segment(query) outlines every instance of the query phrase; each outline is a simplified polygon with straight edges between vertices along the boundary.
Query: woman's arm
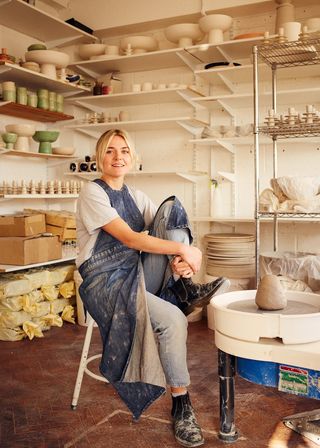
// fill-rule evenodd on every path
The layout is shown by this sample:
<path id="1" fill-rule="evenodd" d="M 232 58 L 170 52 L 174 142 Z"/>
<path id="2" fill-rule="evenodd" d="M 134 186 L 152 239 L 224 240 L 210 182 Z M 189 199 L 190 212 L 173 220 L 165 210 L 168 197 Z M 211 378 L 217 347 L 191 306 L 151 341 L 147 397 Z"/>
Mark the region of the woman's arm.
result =
<path id="1" fill-rule="evenodd" d="M 116 218 L 109 223 L 103 226 L 102 229 L 114 237 L 130 248 L 149 253 L 163 254 L 168 255 L 179 255 L 190 267 L 194 273 L 200 270 L 202 258 L 202 253 L 198 248 L 181 243 L 169 240 L 166 240 L 151 236 L 145 233 L 134 232 L 125 221 L 120 218 Z"/>

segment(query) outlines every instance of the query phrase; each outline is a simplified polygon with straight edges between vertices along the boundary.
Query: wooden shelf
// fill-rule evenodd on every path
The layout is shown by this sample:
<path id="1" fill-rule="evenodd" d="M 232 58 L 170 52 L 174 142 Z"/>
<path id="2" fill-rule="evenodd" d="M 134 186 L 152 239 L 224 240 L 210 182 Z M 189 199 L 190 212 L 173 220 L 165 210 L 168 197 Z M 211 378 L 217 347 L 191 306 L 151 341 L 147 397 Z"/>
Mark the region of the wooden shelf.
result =
<path id="1" fill-rule="evenodd" d="M 51 154 L 37 153 L 29 151 L 22 151 L 14 150 L 2 149 L 1 147 L 0 151 L 0 155 L 16 156 L 30 158 L 51 159 L 74 159 L 77 157 L 74 155 L 65 155 Z"/>
<path id="2" fill-rule="evenodd" d="M 8 81 L 12 81 L 21 86 L 28 86 L 28 90 L 36 90 L 40 88 L 44 88 L 61 94 L 69 95 L 73 94 L 75 95 L 90 92 L 90 89 L 76 84 L 62 81 L 58 79 L 53 79 L 43 74 L 21 67 L 18 65 L 0 61 L 0 82 Z"/>
<path id="3" fill-rule="evenodd" d="M 189 171 L 191 172 L 168 172 L 146 171 L 136 171 L 134 172 L 130 172 L 125 175 L 128 177 L 146 177 L 159 176 L 163 177 L 172 176 L 177 176 L 182 178 L 194 184 L 200 177 L 205 177 L 209 174 L 205 172 Z M 74 176 L 88 181 L 93 180 L 102 175 L 98 172 L 71 172 L 69 173 L 65 173 L 66 176 Z"/>
<path id="4" fill-rule="evenodd" d="M 70 120 L 74 118 L 73 116 L 62 113 L 45 110 L 42 109 L 20 104 L 13 102 L 0 102 L 0 114 L 17 117 L 40 122 L 54 122 L 61 121 Z"/>
<path id="5" fill-rule="evenodd" d="M 65 252 L 63 248 L 63 257 L 60 259 L 52 260 L 45 262 L 38 263 L 27 265 L 10 265 L 0 264 L 0 272 L 4 273 L 7 272 L 12 272 L 19 271 L 35 267 L 39 267 L 48 265 L 57 264 L 70 261 L 74 261 L 76 258 L 76 250 L 65 250 Z"/>
<path id="6" fill-rule="evenodd" d="M 0 195 L 0 199 L 60 199 L 73 199 L 78 198 L 79 194 L 3 194 L 5 195 Z"/>
<path id="7" fill-rule="evenodd" d="M 70 25 L 63 21 L 50 15 L 43 11 L 21 0 L 0 0 L 0 24 L 6 27 L 27 35 L 40 41 L 45 42 L 48 48 L 61 47 L 77 43 L 93 42 L 98 41 L 96 37 Z"/>

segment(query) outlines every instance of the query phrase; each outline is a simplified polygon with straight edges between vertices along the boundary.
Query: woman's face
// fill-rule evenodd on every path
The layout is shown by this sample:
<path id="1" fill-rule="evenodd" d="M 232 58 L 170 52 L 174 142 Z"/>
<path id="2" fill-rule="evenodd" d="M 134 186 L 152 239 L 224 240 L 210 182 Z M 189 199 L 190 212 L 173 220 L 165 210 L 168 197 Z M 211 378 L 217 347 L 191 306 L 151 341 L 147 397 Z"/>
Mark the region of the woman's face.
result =
<path id="1" fill-rule="evenodd" d="M 131 169 L 132 163 L 132 159 L 130 151 L 123 137 L 116 135 L 110 141 L 105 153 L 103 161 L 103 174 L 107 176 L 113 177 L 123 177 Z"/>

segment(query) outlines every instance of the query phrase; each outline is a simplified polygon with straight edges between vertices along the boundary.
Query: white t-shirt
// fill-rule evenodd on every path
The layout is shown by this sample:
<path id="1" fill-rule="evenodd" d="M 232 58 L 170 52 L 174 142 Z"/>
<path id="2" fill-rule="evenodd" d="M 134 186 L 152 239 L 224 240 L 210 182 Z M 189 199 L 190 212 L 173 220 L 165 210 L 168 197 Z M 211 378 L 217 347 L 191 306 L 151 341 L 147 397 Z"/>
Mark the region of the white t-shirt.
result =
<path id="1" fill-rule="evenodd" d="M 78 255 L 76 261 L 78 267 L 92 255 L 92 251 L 100 231 L 101 227 L 119 217 L 116 209 L 112 207 L 108 196 L 101 186 L 94 182 L 87 182 L 81 190 L 77 204 L 76 219 Z M 144 219 L 145 223 L 145 228 L 149 227 L 156 213 L 156 207 L 152 201 L 143 192 L 128 187 L 129 192 L 134 200 Z"/>

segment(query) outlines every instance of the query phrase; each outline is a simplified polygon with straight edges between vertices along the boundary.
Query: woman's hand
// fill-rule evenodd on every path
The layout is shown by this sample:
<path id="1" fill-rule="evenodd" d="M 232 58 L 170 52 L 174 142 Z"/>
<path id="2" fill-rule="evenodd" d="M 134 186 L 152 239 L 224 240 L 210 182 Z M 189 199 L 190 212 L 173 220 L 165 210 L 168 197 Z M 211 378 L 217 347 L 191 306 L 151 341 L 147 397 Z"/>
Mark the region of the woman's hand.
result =
<path id="1" fill-rule="evenodd" d="M 202 257 L 202 253 L 198 248 L 193 246 L 183 245 L 183 249 L 180 255 L 181 260 L 188 265 L 191 270 L 192 274 L 192 275 L 199 271 L 201 267 Z M 184 270 L 187 272 L 187 269 Z M 177 262 L 178 264 L 178 259 Z"/>
<path id="2" fill-rule="evenodd" d="M 175 256 L 170 263 L 172 271 L 175 274 L 185 278 L 190 278 L 193 274 L 193 272 L 188 263 L 187 263 L 179 256 Z"/>

